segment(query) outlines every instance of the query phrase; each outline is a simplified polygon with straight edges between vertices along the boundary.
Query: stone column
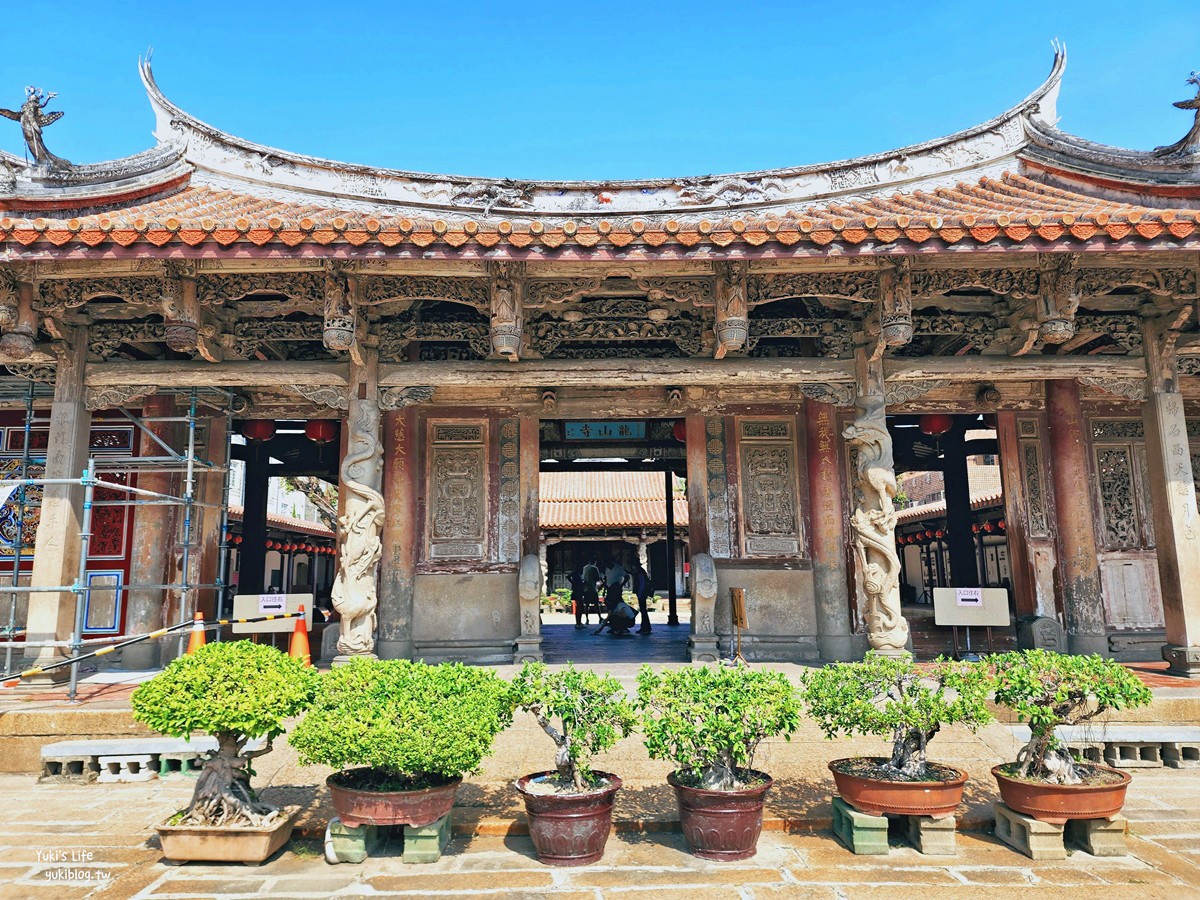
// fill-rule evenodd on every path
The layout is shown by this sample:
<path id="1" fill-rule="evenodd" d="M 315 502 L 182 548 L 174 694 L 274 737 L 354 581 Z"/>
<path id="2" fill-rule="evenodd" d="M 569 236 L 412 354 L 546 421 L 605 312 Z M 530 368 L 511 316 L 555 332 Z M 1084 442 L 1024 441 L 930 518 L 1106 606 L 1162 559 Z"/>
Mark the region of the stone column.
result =
<path id="1" fill-rule="evenodd" d="M 160 585 L 174 581 L 176 545 L 178 541 L 178 521 L 183 509 L 172 505 L 140 504 L 134 508 L 134 524 L 130 558 L 130 585 Z M 152 587 L 127 592 L 126 631 L 130 634 L 144 633 L 175 623 L 167 621 L 168 599 L 165 589 Z M 150 669 L 162 664 L 161 649 L 170 657 L 173 638 L 167 638 L 165 642 L 150 641 L 128 647 L 121 652 L 123 667 L 130 669 Z M 174 472 L 145 472 L 138 475 L 138 487 L 166 494 L 175 494 L 178 487 Z M 176 408 L 171 396 L 148 396 L 142 402 L 142 416 L 146 419 L 175 416 Z M 178 423 L 146 422 L 143 427 L 170 446 L 177 447 Z M 140 456 L 165 456 L 164 449 L 146 433 L 138 431 Z"/>
<path id="2" fill-rule="evenodd" d="M 1152 320 L 1146 320 L 1143 327 L 1143 345 L 1146 349 L 1148 370 L 1147 397 L 1142 409 L 1160 584 L 1167 640 L 1161 652 L 1172 673 L 1200 679 L 1200 590 L 1200 525 L 1184 405 L 1178 387 L 1173 346 L 1177 334 L 1173 328 L 1165 332 Z"/>
<path id="3" fill-rule="evenodd" d="M 88 347 L 86 327 L 79 326 L 68 345 L 68 356 L 61 360 L 57 369 L 54 397 L 51 408 L 45 478 L 80 478 L 87 465 L 90 423 L 90 414 L 84 406 L 83 370 Z M 73 584 L 77 577 L 81 551 L 81 539 L 83 488 L 78 485 L 46 485 L 43 490 L 41 513 L 36 535 L 31 586 L 64 586 Z M 69 640 L 74 627 L 76 595 L 66 590 L 42 593 L 30 593 L 26 625 L 28 641 Z M 44 665 L 68 655 L 63 649 L 45 647 L 28 647 L 24 659 L 25 666 Z M 67 678 L 69 666 L 48 676 L 55 680 Z"/>
<path id="4" fill-rule="evenodd" d="M 381 421 L 378 397 L 378 357 L 375 349 L 363 349 L 362 364 L 351 364 L 348 413 L 348 449 L 342 460 L 340 473 L 344 499 L 340 502 L 338 539 L 339 549 L 338 567 L 331 598 L 342 619 L 337 648 L 340 656 L 361 655 L 374 656 L 376 633 L 377 585 L 382 547 L 380 536 L 384 519 L 384 499 L 381 493 L 383 468 L 381 444 Z"/>
<path id="5" fill-rule="evenodd" d="M 1093 508 L 1090 493 L 1092 474 L 1088 459 L 1088 443 L 1077 381 L 1059 379 L 1046 382 L 1047 411 L 1049 427 L 1051 473 L 1055 496 L 1059 567 L 1069 651 L 1075 654 L 1109 653 L 1095 532 L 1096 512 Z"/>
<path id="6" fill-rule="evenodd" d="M 412 638 L 413 594 L 416 560 L 416 536 L 418 532 L 416 514 L 418 493 L 416 481 L 416 417 L 414 409 L 406 408 L 386 413 L 384 422 L 385 450 L 384 496 L 387 512 L 381 536 L 384 565 L 381 572 L 378 655 L 383 658 L 412 659 L 414 650 Z"/>
<path id="7" fill-rule="evenodd" d="M 899 589 L 900 563 L 895 544 L 896 511 L 893 500 L 897 489 L 891 439 L 886 427 L 884 380 L 882 361 L 869 358 L 863 346 L 856 349 L 856 373 L 858 417 L 843 432 L 844 439 L 856 453 L 854 494 L 855 498 L 851 521 L 854 548 L 863 595 L 860 606 L 865 612 L 868 642 L 873 650 L 886 655 L 904 654 L 909 642 L 909 627 L 902 614 Z"/>
<path id="8" fill-rule="evenodd" d="M 845 538 L 845 505 L 840 457 L 840 443 L 837 438 L 835 408 L 830 404 L 809 400 L 805 403 L 808 477 L 810 498 L 809 529 L 816 601 L 818 640 L 821 658 L 827 661 L 859 659 L 867 647 L 862 635 L 854 635 L 849 604 Z"/>
<path id="9" fill-rule="evenodd" d="M 637 556 L 639 565 L 648 573 L 649 572 L 648 551 L 648 545 L 644 537 L 638 540 L 637 549 Z"/>

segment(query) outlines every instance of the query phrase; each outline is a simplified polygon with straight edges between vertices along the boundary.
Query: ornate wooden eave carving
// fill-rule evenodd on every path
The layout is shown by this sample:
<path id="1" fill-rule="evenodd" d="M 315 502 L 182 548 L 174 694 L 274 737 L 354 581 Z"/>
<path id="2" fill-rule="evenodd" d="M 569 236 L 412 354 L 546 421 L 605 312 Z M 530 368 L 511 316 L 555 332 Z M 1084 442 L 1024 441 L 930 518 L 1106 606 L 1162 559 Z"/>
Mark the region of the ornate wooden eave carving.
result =
<path id="1" fill-rule="evenodd" d="M 359 303 L 370 306 L 391 302 L 421 300 L 459 303 L 471 306 L 487 314 L 490 310 L 491 301 L 489 280 L 485 278 L 451 276 L 447 277 L 382 275 L 361 275 L 356 277 L 359 283 Z"/>
<path id="2" fill-rule="evenodd" d="M 821 356 L 843 358 L 850 356 L 854 349 L 853 324 L 850 320 L 830 318 L 764 318 L 754 317 L 749 322 L 750 334 L 746 344 L 747 350 L 753 351 L 761 340 L 770 338 L 815 339 L 819 344 Z"/>
<path id="3" fill-rule="evenodd" d="M 1075 290 L 1080 298 L 1088 298 L 1106 295 L 1119 288 L 1137 288 L 1155 297 L 1172 298 L 1183 300 L 1198 299 L 1197 270 L 1193 267 L 1138 267 L 1134 268 L 1116 267 L 1081 268 L 1077 275 Z"/>
<path id="4" fill-rule="evenodd" d="M 527 307 L 538 308 L 550 305 L 560 305 L 577 299 L 600 288 L 604 281 L 604 276 L 582 278 L 540 279 L 527 282 L 525 292 L 525 303 Z"/>
<path id="5" fill-rule="evenodd" d="M 1038 270 L 1031 268 L 1002 268 L 956 268 L 916 269 L 911 274 L 912 296 L 917 299 L 929 299 L 957 291 L 972 290 L 986 290 L 996 294 L 1022 300 L 1035 297 L 1038 292 Z"/>
<path id="6" fill-rule="evenodd" d="M 319 314 L 324 309 L 325 285 L 325 273 L 309 271 L 232 273 L 218 273 L 202 270 L 197 279 L 197 297 L 202 306 L 219 306 L 229 302 L 259 294 L 285 295 L 294 305 L 287 311 Z"/>
<path id="7" fill-rule="evenodd" d="M 949 386 L 950 382 L 946 380 L 915 380 L 911 381 L 898 381 L 886 383 L 884 401 L 886 406 L 894 406 L 913 401 L 933 391 Z"/>
<path id="8" fill-rule="evenodd" d="M 45 364 L 7 364 L 6 367 L 11 375 L 28 380 L 53 386 L 56 382 L 57 374 L 56 366 Z"/>
<path id="9" fill-rule="evenodd" d="M 777 300 L 799 297 L 828 297 L 866 303 L 874 302 L 878 298 L 879 286 L 879 276 L 876 271 L 866 270 L 851 271 L 783 273 L 775 274 L 752 274 L 747 279 L 747 302 L 750 307 Z"/>
<path id="10" fill-rule="evenodd" d="M 806 397 L 815 401 L 839 407 L 853 406 L 856 394 L 854 384 L 831 384 L 802 383 L 794 386 L 798 391 Z"/>
<path id="11" fill-rule="evenodd" d="M 644 277 L 634 279 L 635 284 L 647 294 L 648 299 L 653 301 L 666 300 L 691 304 L 698 307 L 710 306 L 714 304 L 717 295 L 713 279 L 702 277 Z"/>
<path id="12" fill-rule="evenodd" d="M 42 281 L 38 310 L 48 315 L 61 315 L 65 310 L 78 309 L 97 297 L 116 297 L 128 303 L 135 303 L 157 307 L 160 301 L 161 274 L 143 276 L 92 277 Z"/>
<path id="13" fill-rule="evenodd" d="M 378 347 L 381 359 L 396 361 L 403 359 L 408 343 L 412 341 L 448 342 L 465 341 L 478 358 L 483 359 L 489 355 L 492 347 L 489 326 L 479 323 L 452 321 L 445 322 L 431 321 L 415 321 L 408 317 L 386 321 L 379 326 Z"/>
<path id="14" fill-rule="evenodd" d="M 1147 395 L 1145 379 L 1119 379 L 1096 376 L 1082 376 L 1077 379 L 1080 384 L 1096 388 L 1119 398 L 1141 402 L 1146 400 Z"/>

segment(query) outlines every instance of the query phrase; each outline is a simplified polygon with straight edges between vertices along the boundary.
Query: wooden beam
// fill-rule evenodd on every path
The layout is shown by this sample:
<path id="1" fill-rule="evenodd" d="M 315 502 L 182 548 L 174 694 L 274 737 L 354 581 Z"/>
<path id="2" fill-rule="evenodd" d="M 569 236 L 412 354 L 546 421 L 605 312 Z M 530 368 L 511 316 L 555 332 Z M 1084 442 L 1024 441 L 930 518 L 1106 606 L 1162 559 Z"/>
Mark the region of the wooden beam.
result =
<path id="1" fill-rule="evenodd" d="M 35 344 L 32 352 L 27 358 L 17 358 L 4 354 L 0 354 L 0 365 L 57 365 L 59 359 L 52 351 L 50 344 Z"/>
<path id="2" fill-rule="evenodd" d="M 349 378 L 348 365 L 334 361 L 228 361 L 217 364 L 184 360 L 170 361 L 124 361 L 87 364 L 85 371 L 85 383 L 90 386 L 130 385 L 158 385 L 210 387 L 269 386 L 291 385 L 308 386 L 347 386 Z"/>
<path id="3" fill-rule="evenodd" d="M 527 360 L 516 363 L 500 361 L 438 361 L 380 365 L 380 387 L 420 385 L 485 388 L 584 387 L 665 387 L 679 385 L 705 385 L 731 388 L 760 385 L 853 383 L 853 361 L 823 358 L 728 358 L 724 360 L 680 359 Z M 115 361 L 87 364 L 85 376 L 87 386 L 185 385 L 231 387 L 276 386 L 280 384 L 346 386 L 349 378 L 348 365 L 332 361 L 228 361 L 218 364 L 190 360 L 152 361 Z M 1138 357 L 1096 356 L 1037 356 L 1017 358 L 997 356 L 884 359 L 884 371 L 888 381 L 1020 381 L 1082 377 L 1145 378 L 1144 361 Z"/>
<path id="4" fill-rule="evenodd" d="M 852 362 L 834 359 L 728 359 L 719 362 L 694 359 L 612 359 L 567 361 L 545 360 L 524 360 L 518 363 L 446 361 L 380 365 L 380 386 L 425 385 L 436 386 L 463 385 L 475 387 L 559 387 L 712 385 L 731 386 L 758 384 L 847 383 L 853 381 Z"/>

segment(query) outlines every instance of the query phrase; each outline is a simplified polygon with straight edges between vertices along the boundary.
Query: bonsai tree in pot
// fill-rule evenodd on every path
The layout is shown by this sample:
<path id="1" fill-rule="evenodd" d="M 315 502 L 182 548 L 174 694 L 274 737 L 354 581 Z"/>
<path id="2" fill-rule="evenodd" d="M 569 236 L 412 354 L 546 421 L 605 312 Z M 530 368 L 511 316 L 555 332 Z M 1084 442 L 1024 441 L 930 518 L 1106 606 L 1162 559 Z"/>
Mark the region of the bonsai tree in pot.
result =
<path id="1" fill-rule="evenodd" d="M 781 735 L 789 740 L 800 721 L 800 705 L 796 690 L 781 672 L 738 666 L 693 666 L 657 673 L 646 665 L 639 671 L 637 701 L 646 748 L 653 759 L 672 758 L 679 767 L 667 778 L 676 793 L 684 836 L 693 853 L 703 858 L 723 860 L 744 859 L 754 855 L 761 828 L 764 796 L 773 782 L 769 776 L 753 769 L 754 755 L 762 740 Z"/>
<path id="2" fill-rule="evenodd" d="M 540 861 L 557 865 L 581 865 L 600 860 L 611 828 L 613 801 L 622 783 L 618 776 L 590 768 L 590 759 L 613 746 L 620 736 L 630 735 L 637 718 L 618 680 L 587 670 L 577 670 L 571 665 L 553 672 L 540 662 L 527 662 L 513 682 L 513 698 L 518 707 L 532 714 L 556 747 L 555 770 L 524 776 L 515 783 L 525 801 L 531 836 Z"/>
<path id="3" fill-rule="evenodd" d="M 834 760 L 829 764 L 842 800 L 867 813 L 937 816 L 950 815 L 961 801 L 967 774 L 954 767 L 928 761 L 928 744 L 944 725 L 961 724 L 974 731 L 992 720 L 986 702 L 991 680 L 979 664 L 939 660 L 930 670 L 918 671 L 910 654 L 892 658 L 869 651 L 861 662 L 838 663 L 810 672 L 804 678 L 803 694 L 809 713 L 828 738 L 857 734 L 890 737 L 892 744 L 890 758 L 862 757 Z"/>
<path id="4" fill-rule="evenodd" d="M 1074 760 L 1056 734 L 1057 727 L 1082 725 L 1109 711 L 1144 706 L 1152 701 L 1152 693 L 1131 671 L 1114 660 L 1096 656 L 1065 655 L 1043 650 L 1024 650 L 992 657 L 989 662 L 995 687 L 995 702 L 1012 710 L 1030 729 L 1030 737 L 1015 761 L 992 768 L 1003 800 L 1012 809 L 1058 825 L 1069 819 L 1108 818 L 1120 812 L 1130 778 L 1129 773 Z"/>
<path id="5" fill-rule="evenodd" d="M 285 720 L 301 713 L 310 703 L 318 676 L 315 670 L 268 645 L 238 641 L 207 644 L 192 654 L 174 659 L 161 673 L 138 687 L 130 698 L 134 718 L 165 735 L 190 739 L 196 731 L 214 736 L 218 747 L 206 757 L 188 807 L 158 827 L 165 857 L 175 860 L 195 860 L 261 862 L 286 842 L 291 833 L 294 816 L 260 801 L 250 784 L 252 760 L 272 750 L 272 740 L 283 732 Z M 256 750 L 246 750 L 248 741 L 265 737 L 265 744 Z"/>
<path id="6" fill-rule="evenodd" d="M 322 764 L 341 769 L 328 777 L 333 804 L 343 824 L 352 828 L 366 824 L 423 826 L 433 824 L 449 813 L 463 775 L 476 769 L 491 748 L 496 735 L 512 722 L 511 686 L 489 669 L 453 664 L 429 665 L 419 662 L 358 657 L 322 675 L 310 711 L 288 737 L 303 764 Z"/>

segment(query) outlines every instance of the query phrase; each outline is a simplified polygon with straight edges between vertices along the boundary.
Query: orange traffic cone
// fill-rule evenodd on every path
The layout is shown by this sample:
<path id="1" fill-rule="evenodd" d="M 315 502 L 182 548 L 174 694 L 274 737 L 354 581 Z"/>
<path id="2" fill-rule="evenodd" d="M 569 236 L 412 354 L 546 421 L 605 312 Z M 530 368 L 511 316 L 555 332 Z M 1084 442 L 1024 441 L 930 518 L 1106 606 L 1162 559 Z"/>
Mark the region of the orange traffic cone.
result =
<path id="1" fill-rule="evenodd" d="M 190 634 L 186 654 L 192 654 L 199 648 L 206 644 L 206 631 L 204 625 L 204 621 L 203 614 L 198 611 L 194 614 L 194 621 L 193 628 Z"/>
<path id="2" fill-rule="evenodd" d="M 296 621 L 289 647 L 289 656 L 303 661 L 306 666 L 312 666 L 309 640 L 304 606 L 302 603 L 298 609 L 299 615 Z"/>

